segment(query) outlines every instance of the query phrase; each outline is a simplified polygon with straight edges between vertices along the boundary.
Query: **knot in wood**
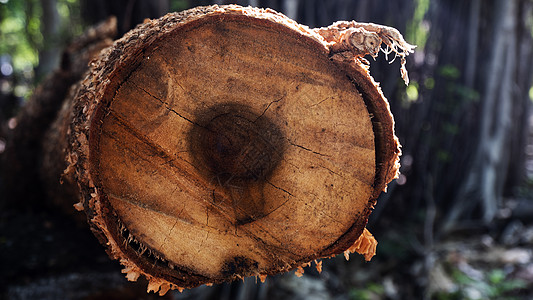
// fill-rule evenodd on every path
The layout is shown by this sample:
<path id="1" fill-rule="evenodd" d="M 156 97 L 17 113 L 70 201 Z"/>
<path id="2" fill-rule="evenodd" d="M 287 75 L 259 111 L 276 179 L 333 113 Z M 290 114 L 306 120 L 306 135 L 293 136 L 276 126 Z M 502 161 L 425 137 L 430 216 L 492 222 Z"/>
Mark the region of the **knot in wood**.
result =
<path id="1" fill-rule="evenodd" d="M 251 181 L 263 181 L 269 176 L 279 163 L 283 154 L 285 138 L 279 128 L 265 116 L 254 113 L 247 106 L 231 103 L 216 105 L 198 114 L 198 125 L 193 128 L 189 137 L 190 148 L 199 165 L 205 168 L 206 175 L 217 180 L 219 184 L 226 185 L 238 182 L 244 184 Z"/>
<path id="2" fill-rule="evenodd" d="M 374 32 L 370 32 L 362 28 L 349 28 L 344 36 L 347 38 L 347 43 L 352 47 L 356 49 L 361 53 L 367 53 L 374 57 L 378 55 L 382 41 L 378 35 Z"/>

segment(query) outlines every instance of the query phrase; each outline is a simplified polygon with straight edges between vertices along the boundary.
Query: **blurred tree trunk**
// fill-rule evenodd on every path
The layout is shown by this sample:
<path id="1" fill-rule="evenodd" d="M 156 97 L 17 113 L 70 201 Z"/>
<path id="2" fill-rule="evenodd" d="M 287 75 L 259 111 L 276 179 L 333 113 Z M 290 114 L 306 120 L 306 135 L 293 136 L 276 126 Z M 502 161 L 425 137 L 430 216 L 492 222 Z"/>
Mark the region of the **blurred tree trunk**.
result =
<path id="1" fill-rule="evenodd" d="M 41 28 L 41 32 L 43 40 L 43 47 L 39 52 L 39 64 L 35 71 L 35 75 L 38 82 L 45 76 L 58 67 L 62 45 L 60 44 L 59 35 L 60 37 L 59 31 L 61 22 L 57 8 L 57 0 L 40 0 L 40 4 L 42 9 Z"/>
<path id="2" fill-rule="evenodd" d="M 516 52 L 517 63 L 521 66 L 515 74 L 518 88 L 513 88 L 516 101 L 516 105 L 513 105 L 512 115 L 520 118 L 512 118 L 511 125 L 514 138 L 510 142 L 510 155 L 509 168 L 505 185 L 504 195 L 511 195 L 516 191 L 515 187 L 519 184 L 524 181 L 526 174 L 525 166 L 526 162 L 526 154 L 525 150 L 527 139 L 530 106 L 529 91 L 527 87 L 532 85 L 533 79 L 533 73 L 530 68 L 525 66 L 533 66 L 533 55 L 531 54 L 533 47 L 533 39 L 531 39 L 531 30 L 526 26 L 519 26 L 517 29 L 517 38 L 518 40 Z M 518 3 L 517 14 L 519 22 L 526 24 L 531 24 L 531 19 L 533 15 L 533 3 L 530 1 L 522 1 Z"/>
<path id="3" fill-rule="evenodd" d="M 282 7 L 282 11 L 283 11 L 285 15 L 292 19 L 297 19 L 298 15 L 298 12 L 299 0 L 285 0 Z"/>
<path id="4" fill-rule="evenodd" d="M 531 32 L 527 25 L 532 19 L 531 1 L 513 0 L 496 0 L 485 6 L 472 5 L 475 14 L 479 15 L 481 21 L 475 29 L 481 32 L 477 43 L 478 55 L 475 59 L 480 67 L 475 74 L 474 87 L 480 94 L 480 101 L 473 107 L 478 113 L 477 118 L 478 122 L 476 131 L 471 131 L 476 144 L 474 156 L 466 177 L 460 186 L 453 205 L 447 216 L 445 228 L 449 228 L 458 218 L 471 217 L 474 208 L 479 208 L 481 212 L 478 216 L 486 223 L 492 221 L 495 217 L 505 191 L 518 185 L 523 181 L 525 139 L 523 139 L 529 103 L 527 92 L 531 84 L 532 73 L 531 64 L 533 56 L 531 48 L 525 49 L 524 45 L 531 45 Z"/>
<path id="5" fill-rule="evenodd" d="M 495 11 L 490 57 L 487 62 L 488 68 L 481 77 L 481 82 L 480 86 L 482 98 L 480 109 L 478 141 L 474 163 L 464 186 L 465 194 L 477 195 L 482 207 L 483 211 L 483 221 L 490 222 L 495 217 L 500 198 L 503 194 L 503 186 L 508 168 L 510 152 L 508 146 L 511 140 L 511 123 L 513 100 L 513 84 L 515 80 L 514 72 L 519 71 L 516 58 L 517 42 L 517 1 L 511 0 L 499 0 L 494 3 Z M 461 193 L 459 197 L 465 197 Z"/>
<path id="6" fill-rule="evenodd" d="M 107 18 L 112 15 L 117 18 L 118 33 L 119 37 L 142 22 L 147 18 L 157 18 L 169 12 L 169 0 L 115 0 L 111 1 L 107 0 L 81 0 L 82 16 L 83 20 L 88 24 L 94 24 Z"/>

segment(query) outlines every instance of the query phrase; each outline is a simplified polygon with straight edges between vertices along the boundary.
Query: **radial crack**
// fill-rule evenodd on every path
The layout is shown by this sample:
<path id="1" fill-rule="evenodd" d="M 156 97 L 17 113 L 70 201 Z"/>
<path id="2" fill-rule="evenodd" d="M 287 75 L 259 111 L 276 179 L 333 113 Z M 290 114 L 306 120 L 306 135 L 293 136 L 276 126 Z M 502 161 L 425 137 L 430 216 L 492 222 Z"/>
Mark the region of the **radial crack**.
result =
<path id="1" fill-rule="evenodd" d="M 254 123 L 264 115 L 273 103 L 275 103 L 279 102 L 285 98 L 286 96 L 286 94 L 284 95 L 278 99 L 270 102 L 261 114 L 257 117 L 255 121 L 253 121 Z"/>
<path id="2" fill-rule="evenodd" d="M 333 99 L 333 97 L 331 96 L 329 97 L 327 97 L 316 103 L 309 106 L 307 107 L 309 108 L 317 106 L 328 100 Z"/>
<path id="3" fill-rule="evenodd" d="M 148 95 L 154 99 L 158 101 L 165 106 L 166 109 L 171 112 L 183 119 L 194 125 L 204 128 L 204 127 L 197 123 L 189 119 L 170 107 L 169 103 L 152 94 L 148 91 L 142 87 L 138 86 L 137 84 L 133 83 L 135 86 L 137 88 L 141 90 Z"/>
<path id="4" fill-rule="evenodd" d="M 300 148 L 307 151 L 311 152 L 320 156 L 329 157 L 329 155 L 323 154 L 319 152 L 313 150 L 297 144 L 293 143 L 291 140 L 287 139 L 289 143 L 293 146 Z"/>
<path id="5" fill-rule="evenodd" d="M 268 184 L 275 188 L 284 192 L 293 197 L 295 196 L 288 191 L 284 189 L 273 184 L 269 181 L 267 181 Z"/>

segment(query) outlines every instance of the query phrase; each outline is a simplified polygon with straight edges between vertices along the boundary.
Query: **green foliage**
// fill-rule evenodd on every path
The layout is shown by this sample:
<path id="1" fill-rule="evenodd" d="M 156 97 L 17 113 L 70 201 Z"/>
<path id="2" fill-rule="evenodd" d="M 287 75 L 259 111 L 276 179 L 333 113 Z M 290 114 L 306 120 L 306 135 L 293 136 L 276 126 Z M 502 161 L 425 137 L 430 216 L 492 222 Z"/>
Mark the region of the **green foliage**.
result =
<path id="1" fill-rule="evenodd" d="M 454 80 L 459 78 L 461 74 L 460 75 L 460 71 L 456 66 L 448 64 L 448 65 L 441 66 L 438 71 L 440 75 L 447 79 Z"/>
<path id="2" fill-rule="evenodd" d="M 171 0 L 170 3 L 170 11 L 174 12 L 177 11 L 181 11 L 186 9 L 190 6 L 189 5 L 187 0 Z"/>
<path id="3" fill-rule="evenodd" d="M 459 291 L 458 292 L 448 293 L 440 292 L 435 294 L 432 298 L 436 300 L 461 300 L 465 299 L 461 294 Z"/>
<path id="4" fill-rule="evenodd" d="M 385 289 L 382 285 L 375 283 L 370 283 L 364 288 L 355 288 L 351 289 L 349 293 L 350 299 L 357 300 L 363 300 L 380 299 L 384 298 L 385 294 Z"/>
<path id="5" fill-rule="evenodd" d="M 449 294 L 440 293 L 434 298 L 443 300 L 452 299 L 496 299 L 500 300 L 509 299 L 514 299 L 513 294 L 522 289 L 527 288 L 527 283 L 521 280 L 508 278 L 505 272 L 501 269 L 494 269 L 485 274 L 483 279 L 479 280 L 474 279 L 459 270 L 455 269 L 452 272 L 452 277 L 455 283 L 459 285 L 459 291 Z"/>
<path id="6" fill-rule="evenodd" d="M 533 178 L 529 172 L 528 171 L 528 176 L 519 184 L 514 188 L 514 195 L 518 198 L 533 199 Z"/>
<path id="7" fill-rule="evenodd" d="M 407 99 L 410 103 L 417 100 L 419 96 L 419 91 L 418 93 L 419 86 L 417 82 L 413 81 L 406 87 L 406 91 Z"/>
<path id="8" fill-rule="evenodd" d="M 60 34 L 63 40 L 65 41 L 82 34 L 84 30 L 81 14 L 80 1 L 78 0 L 58 0 L 57 9 L 61 19 L 61 25 Z"/>
<path id="9" fill-rule="evenodd" d="M 456 85 L 455 87 L 455 91 L 458 96 L 462 99 L 467 102 L 473 102 L 478 101 L 480 97 L 479 92 L 471 88 L 469 88 L 463 85 Z"/>
<path id="10" fill-rule="evenodd" d="M 488 281 L 489 285 L 488 294 L 493 298 L 498 298 L 504 295 L 517 290 L 523 289 L 527 287 L 527 283 L 521 280 L 513 279 L 507 279 L 504 271 L 500 269 L 496 269 L 491 271 L 488 275 Z"/>
<path id="11" fill-rule="evenodd" d="M 43 23 L 43 16 L 42 1 L 36 0 L 28 0 L 24 1 L 16 0 L 1 0 L 0 6 L 0 55 L 10 57 L 13 66 L 14 84 L 11 88 L 14 92 L 16 96 L 27 97 L 35 80 L 33 71 L 39 64 L 39 53 L 45 49 L 56 48 L 60 48 L 74 37 L 80 35 L 83 30 L 81 19 L 80 5 L 78 0 L 57 0 L 56 8 L 59 18 L 59 31 L 56 38 L 45 40 L 41 31 Z"/>
<path id="12" fill-rule="evenodd" d="M 437 158 L 439 162 L 443 163 L 447 163 L 452 161 L 452 156 L 450 152 L 445 150 L 438 150 L 437 153 Z"/>
<path id="13" fill-rule="evenodd" d="M 40 33 L 40 9 L 36 9 L 38 1 L 34 0 L 22 1 L 14 1 L 12 0 L 5 3 L 0 4 L 0 39 L 3 43 L 0 43 L 0 55 L 9 54 L 12 59 L 15 72 L 20 72 L 25 69 L 35 67 L 38 62 L 38 50 L 42 43 L 42 36 Z"/>
<path id="14" fill-rule="evenodd" d="M 408 41 L 416 45 L 417 45 L 417 49 L 423 50 L 427 41 L 429 28 L 424 21 L 425 16 L 429 8 L 430 2 L 429 0 L 416 0 L 416 5 L 413 17 L 409 24 L 408 24 L 406 37 Z"/>
<path id="15" fill-rule="evenodd" d="M 449 122 L 446 122 L 442 123 L 442 130 L 446 133 L 451 135 L 455 135 L 459 133 L 460 129 L 458 125 Z"/>
<path id="16" fill-rule="evenodd" d="M 429 90 L 432 90 L 435 86 L 435 79 L 431 77 L 424 79 L 424 87 Z"/>

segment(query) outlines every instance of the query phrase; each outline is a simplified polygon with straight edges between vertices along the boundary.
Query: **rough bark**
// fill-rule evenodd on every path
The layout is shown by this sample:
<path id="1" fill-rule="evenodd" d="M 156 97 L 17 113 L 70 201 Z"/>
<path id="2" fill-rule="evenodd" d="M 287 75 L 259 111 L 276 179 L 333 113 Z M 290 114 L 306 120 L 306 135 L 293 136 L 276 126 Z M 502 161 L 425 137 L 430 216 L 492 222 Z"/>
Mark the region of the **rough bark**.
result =
<path id="1" fill-rule="evenodd" d="M 74 174 L 83 194 L 78 208 L 85 210 L 93 230 L 113 258 L 120 260 L 130 280 L 144 274 L 150 281 L 149 289 L 163 294 L 170 288 L 187 288 L 250 276 L 265 276 L 293 269 L 316 259 L 348 251 L 357 251 L 372 256 L 372 235 L 362 233 L 377 196 L 397 174 L 399 147 L 387 102 L 368 72 L 362 56 L 366 54 L 377 55 L 382 41 L 403 58 L 412 50 L 395 30 L 377 25 L 352 23 L 332 26 L 329 36 L 323 29 L 311 30 L 273 11 L 233 6 L 212 6 L 195 9 L 146 22 L 119 40 L 92 64 L 91 73 L 81 82 L 71 114 L 67 175 Z"/>

